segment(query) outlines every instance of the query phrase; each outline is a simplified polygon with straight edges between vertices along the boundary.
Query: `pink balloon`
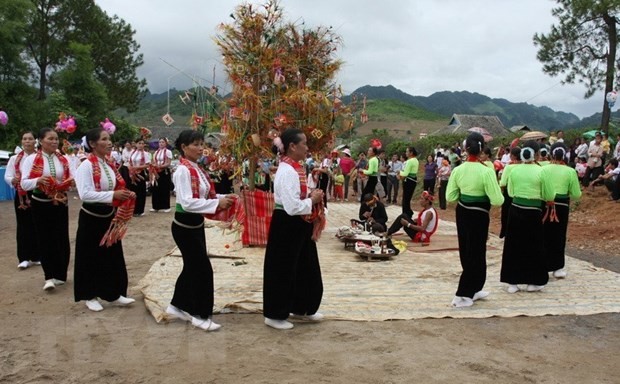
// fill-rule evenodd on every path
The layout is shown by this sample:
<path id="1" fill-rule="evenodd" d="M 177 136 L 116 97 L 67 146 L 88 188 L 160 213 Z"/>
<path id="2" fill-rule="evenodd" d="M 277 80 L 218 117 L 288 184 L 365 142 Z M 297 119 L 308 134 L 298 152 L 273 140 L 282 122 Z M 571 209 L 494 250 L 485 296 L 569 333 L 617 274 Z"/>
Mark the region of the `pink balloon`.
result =
<path id="1" fill-rule="evenodd" d="M 111 135 L 115 133 L 116 127 L 108 118 L 107 119 L 106 117 L 104 122 L 100 122 L 100 124 L 104 130 L 108 132 Z"/>
<path id="2" fill-rule="evenodd" d="M 2 111 L 0 111 L 0 124 L 5 125 L 8 123 L 8 116 L 6 112 Z"/>

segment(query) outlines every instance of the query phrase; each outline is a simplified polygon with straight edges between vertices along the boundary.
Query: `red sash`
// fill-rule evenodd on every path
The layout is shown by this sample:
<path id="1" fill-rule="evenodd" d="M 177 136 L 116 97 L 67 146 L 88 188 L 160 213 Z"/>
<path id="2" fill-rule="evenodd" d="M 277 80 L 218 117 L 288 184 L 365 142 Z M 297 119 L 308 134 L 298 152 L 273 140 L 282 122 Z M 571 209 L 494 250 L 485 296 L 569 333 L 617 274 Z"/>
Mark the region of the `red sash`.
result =
<path id="1" fill-rule="evenodd" d="M 425 230 L 417 232 L 412 241 L 415 242 L 430 243 L 430 238 L 436 231 L 438 227 L 439 219 L 436 210 L 432 207 L 428 209 L 423 211 L 418 212 L 417 225 L 422 226 L 422 214 L 428 210 L 433 210 L 435 217 L 435 224 L 431 231 L 427 231 Z M 423 234 L 425 237 L 424 239 L 422 238 Z"/>
<path id="2" fill-rule="evenodd" d="M 37 151 L 29 177 L 31 179 L 44 177 L 48 179 L 48 186 L 42 185 L 36 187 L 53 200 L 54 204 L 62 203 L 66 204 L 66 191 L 71 187 L 73 180 L 70 176 L 68 160 L 58 152 L 56 152 L 51 156 L 56 156 L 62 164 L 63 170 L 63 182 L 58 182 L 56 178 L 51 176 L 43 176 L 44 164 L 43 155 L 41 150 Z M 54 161 L 53 160 L 50 155 L 50 161 Z"/>
<path id="3" fill-rule="evenodd" d="M 312 212 L 308 215 L 303 215 L 302 218 L 306 221 L 313 224 L 313 229 L 312 240 L 317 241 L 319 238 L 326 225 L 326 221 L 323 203 L 321 200 L 320 202 L 312 206 Z M 303 199 L 307 198 L 308 193 L 306 173 L 304 167 L 287 156 L 281 157 L 281 161 L 290 165 L 295 169 L 299 176 L 300 188 L 300 198 Z"/>
<path id="4" fill-rule="evenodd" d="M 28 197 L 27 193 L 21 186 L 21 182 L 22 176 L 20 166 L 22 160 L 25 154 L 25 151 L 21 151 L 16 157 L 15 162 L 15 176 L 17 180 L 16 188 L 19 200 L 18 209 L 27 209 L 30 205 L 30 201 Z"/>

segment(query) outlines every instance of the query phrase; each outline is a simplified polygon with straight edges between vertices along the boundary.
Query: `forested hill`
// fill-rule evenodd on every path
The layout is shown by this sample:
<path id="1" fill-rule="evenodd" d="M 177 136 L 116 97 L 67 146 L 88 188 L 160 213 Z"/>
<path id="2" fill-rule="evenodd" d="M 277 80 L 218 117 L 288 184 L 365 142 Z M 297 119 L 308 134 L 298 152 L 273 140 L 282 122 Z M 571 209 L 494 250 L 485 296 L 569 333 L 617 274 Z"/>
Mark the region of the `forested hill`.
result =
<path id="1" fill-rule="evenodd" d="M 454 114 L 465 114 L 494 115 L 498 116 L 506 128 L 516 125 L 526 125 L 533 129 L 542 130 L 548 130 L 563 129 L 580 126 L 580 118 L 571 113 L 557 112 L 545 106 L 539 107 L 526 103 L 514 103 L 504 99 L 493 99 L 483 95 L 466 91 L 454 92 L 447 91 L 437 92 L 427 97 L 410 95 L 390 85 L 386 86 L 374 86 L 366 85 L 356 90 L 351 94 L 366 95 L 367 99 L 395 99 L 444 116 L 450 116 Z"/>

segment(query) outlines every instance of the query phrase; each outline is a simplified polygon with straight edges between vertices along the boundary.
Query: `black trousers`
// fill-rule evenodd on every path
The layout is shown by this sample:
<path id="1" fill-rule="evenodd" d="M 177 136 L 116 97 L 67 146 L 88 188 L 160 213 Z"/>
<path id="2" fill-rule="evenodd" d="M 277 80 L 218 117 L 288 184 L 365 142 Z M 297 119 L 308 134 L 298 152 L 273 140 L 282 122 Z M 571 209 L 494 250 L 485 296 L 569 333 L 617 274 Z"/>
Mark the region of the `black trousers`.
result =
<path id="1" fill-rule="evenodd" d="M 501 226 L 500 231 L 499 238 L 504 238 L 506 235 L 506 230 L 507 232 L 509 214 L 510 208 L 512 204 L 512 197 L 509 196 L 507 189 L 507 187 L 503 187 L 502 191 L 504 199 L 504 202 L 501 208 Z"/>
<path id="2" fill-rule="evenodd" d="M 373 195 L 375 195 L 375 191 L 378 181 L 378 176 L 368 176 L 368 179 L 365 186 L 364 186 L 361 197 L 362 201 L 363 201 L 364 196 L 369 193 Z"/>
<path id="3" fill-rule="evenodd" d="M 299 216 L 289 216 L 284 210 L 276 209 L 273 214 L 265 253 L 264 268 L 263 303 L 264 316 L 271 319 L 284 320 L 292 313 L 302 315 L 311 315 L 317 312 L 321 302 L 323 291 L 323 286 L 316 244 L 311 238 L 312 234 L 312 225 L 304 220 Z"/>
<path id="4" fill-rule="evenodd" d="M 388 175 L 388 180 L 386 192 L 388 202 L 396 203 L 397 201 L 398 195 L 398 191 L 400 182 L 397 176 L 395 175 Z"/>
<path id="5" fill-rule="evenodd" d="M 20 200 L 18 193 L 16 191 L 14 200 L 14 204 L 16 220 L 16 233 L 17 255 L 19 262 L 28 261 L 40 261 L 40 255 L 37 246 L 38 243 L 35 234 L 35 230 L 32 211 L 30 207 L 23 209 L 19 208 Z M 32 192 L 28 192 L 23 198 L 25 200 L 26 198 L 31 199 Z"/>
<path id="6" fill-rule="evenodd" d="M 447 208 L 446 195 L 446 190 L 448 182 L 448 180 L 440 180 L 440 184 L 438 193 L 439 197 L 440 209 L 444 210 Z"/>
<path id="7" fill-rule="evenodd" d="M 109 247 L 99 245 L 102 238 L 108 229 L 113 218 L 114 209 L 110 206 L 99 204 L 92 204 L 84 203 L 79 215 L 76 239 L 74 270 L 74 293 L 75 301 L 88 300 L 98 297 L 107 301 L 113 301 L 127 294 L 128 278 L 121 240 Z M 106 217 L 96 217 L 83 210 L 85 209 L 92 213 Z"/>
<path id="8" fill-rule="evenodd" d="M 147 193 L 146 184 L 146 180 L 149 178 L 147 173 L 144 169 L 140 174 L 144 179 L 138 179 L 137 183 L 132 183 L 128 184 L 129 189 L 136 194 L 136 200 L 134 212 L 134 215 L 139 215 L 144 213 Z"/>
<path id="9" fill-rule="evenodd" d="M 176 282 L 171 304 L 195 317 L 206 319 L 213 314 L 214 295 L 213 270 L 207 252 L 206 241 L 203 216 L 198 214 L 175 212 L 175 220 L 182 224 L 196 228 L 186 228 L 173 222 L 171 228 L 173 238 L 182 255 L 183 261 L 183 269 Z"/>
<path id="10" fill-rule="evenodd" d="M 413 213 L 411 206 L 411 201 L 417 184 L 417 180 L 408 177 L 403 180 L 403 192 L 402 209 L 402 213 L 409 217 L 412 217 Z"/>
<path id="11" fill-rule="evenodd" d="M 428 191 L 430 194 L 434 195 L 435 185 L 435 178 L 431 179 L 424 179 L 423 183 L 424 189 L 424 191 Z"/>
<path id="12" fill-rule="evenodd" d="M 410 224 L 417 225 L 416 221 L 415 221 L 409 216 L 405 214 L 400 214 L 394 221 L 390 227 L 387 232 L 388 236 L 394 234 L 403 227 L 404 230 L 411 239 L 414 239 L 418 231 L 415 230 L 402 225 L 401 218 L 407 220 Z"/>
<path id="13" fill-rule="evenodd" d="M 555 271 L 564 268 L 565 264 L 565 254 L 566 238 L 569 215 L 569 199 L 555 199 L 556 204 L 555 207 L 557 216 L 559 222 L 552 222 L 548 220 L 543 224 L 544 230 L 544 242 L 545 258 L 547 265 L 547 271 Z"/>
<path id="14" fill-rule="evenodd" d="M 488 235 L 489 221 L 489 215 L 490 203 L 465 203 L 459 202 L 456 208 L 456 220 L 458 237 L 460 261 L 463 271 L 460 278 L 456 296 L 473 298 L 474 294 L 483 289 L 486 279 L 486 243 Z"/>
<path id="15" fill-rule="evenodd" d="M 500 281 L 506 283 L 515 285 L 520 284 L 545 285 L 549 279 L 544 252 L 542 216 L 542 208 L 517 206 L 514 202 L 510 208 L 502 257 Z"/>
<path id="16" fill-rule="evenodd" d="M 329 174 L 325 173 L 320 173 L 319 176 L 318 184 L 318 188 L 322 190 L 324 192 L 323 197 L 323 202 L 325 207 L 327 207 L 329 179 Z"/>
<path id="17" fill-rule="evenodd" d="M 388 176 L 386 175 L 381 175 L 377 177 L 379 177 L 379 181 L 382 185 L 388 199 L 389 199 L 389 195 L 387 194 L 388 188 Z"/>
<path id="18" fill-rule="evenodd" d="M 46 280 L 54 278 L 63 281 L 67 281 L 67 273 L 70 257 L 70 245 L 68 229 L 69 225 L 68 220 L 68 206 L 63 204 L 54 205 L 50 202 L 41 202 L 34 197 L 31 201 L 32 210 L 36 239 L 39 245 L 39 250 L 41 257 L 41 261 Z M 47 199 L 47 196 L 39 196 L 39 198 Z"/>
<path id="19" fill-rule="evenodd" d="M 152 208 L 156 210 L 161 210 L 170 209 L 170 195 L 172 183 L 171 178 L 170 169 L 165 169 L 160 172 L 157 180 L 157 184 L 152 186 Z"/>

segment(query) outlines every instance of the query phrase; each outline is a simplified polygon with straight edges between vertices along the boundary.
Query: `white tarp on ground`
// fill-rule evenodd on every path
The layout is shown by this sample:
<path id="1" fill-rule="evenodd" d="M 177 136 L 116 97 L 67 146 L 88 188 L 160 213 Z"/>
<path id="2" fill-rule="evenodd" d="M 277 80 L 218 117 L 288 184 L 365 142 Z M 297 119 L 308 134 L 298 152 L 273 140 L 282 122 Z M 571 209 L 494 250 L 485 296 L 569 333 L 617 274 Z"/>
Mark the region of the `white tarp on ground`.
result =
<path id="1" fill-rule="evenodd" d="M 561 280 L 552 279 L 542 292 L 507 294 L 504 285 L 499 282 L 502 241 L 492 234 L 489 239 L 487 257 L 488 267 L 486 288 L 491 294 L 487 300 L 478 301 L 472 308 L 454 309 L 450 304 L 457 286 L 461 270 L 458 253 L 454 248 L 456 241 L 456 228 L 454 223 L 441 221 L 434 246 L 429 248 L 411 244 L 407 251 L 389 261 L 364 261 L 334 237 L 337 228 L 348 223 L 349 219 L 357 216 L 358 204 L 329 204 L 328 227 L 318 244 L 324 288 L 324 293 L 320 311 L 329 319 L 365 321 L 379 321 L 393 319 L 445 318 L 471 318 L 558 315 L 581 315 L 611 312 L 620 312 L 620 275 L 577 259 L 567 257 L 568 278 Z M 217 227 L 206 228 L 208 249 L 214 271 L 215 297 L 215 312 L 262 312 L 262 287 L 264 248 L 240 248 L 240 243 L 235 241 L 235 235 L 224 233 Z M 176 248 L 156 262 L 138 285 L 144 294 L 147 307 L 158 322 L 167 319 L 164 311 L 172 296 L 176 279 L 182 268 L 182 261 Z M 400 213 L 400 207 L 390 206 L 388 210 L 390 221 Z"/>

